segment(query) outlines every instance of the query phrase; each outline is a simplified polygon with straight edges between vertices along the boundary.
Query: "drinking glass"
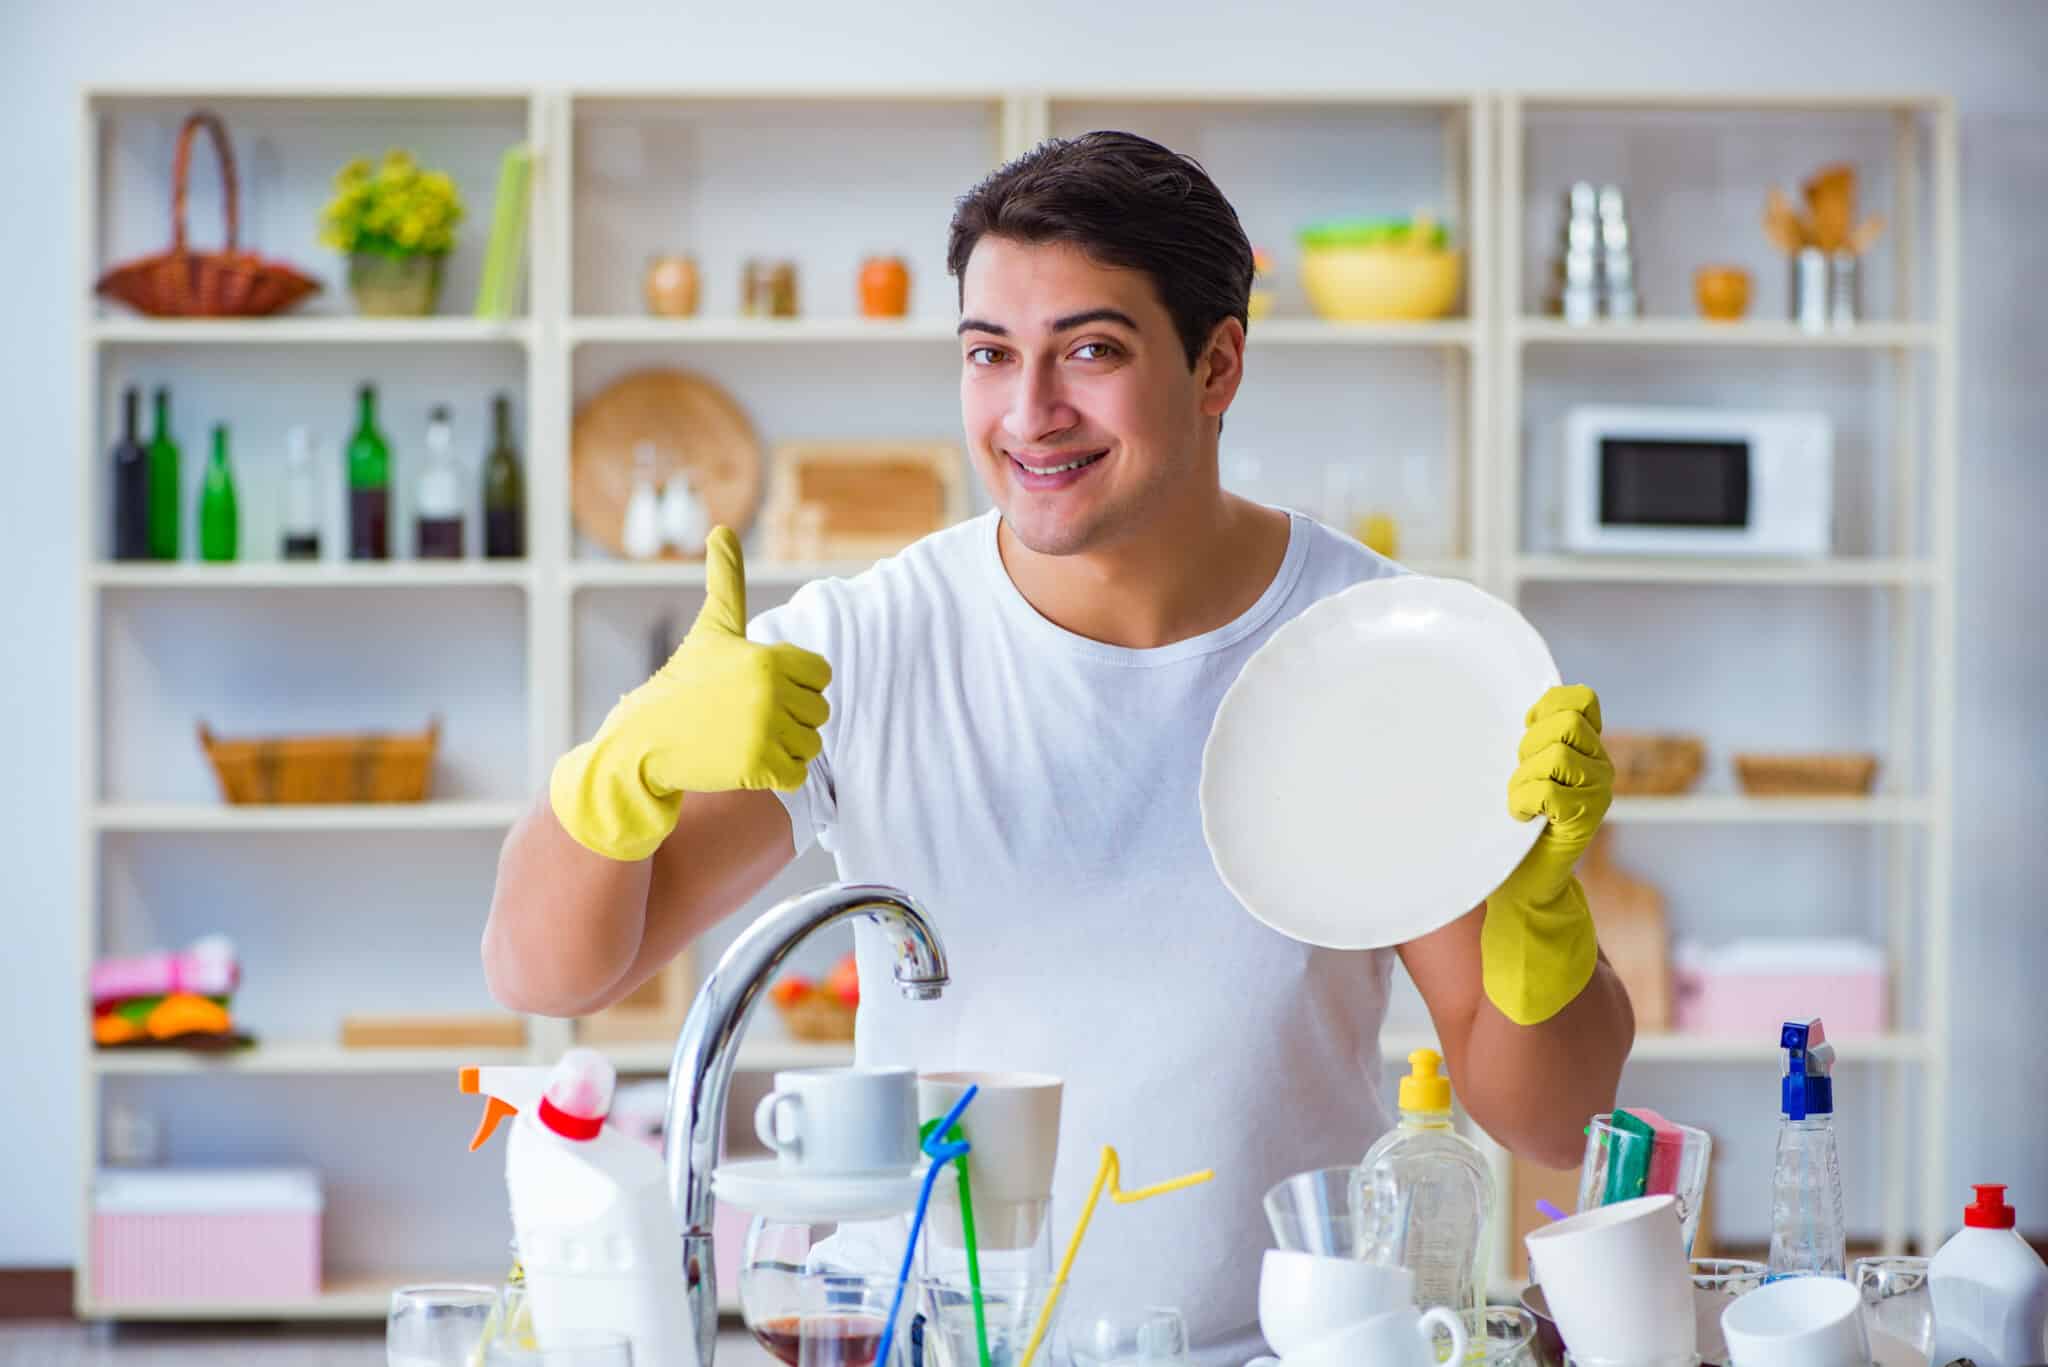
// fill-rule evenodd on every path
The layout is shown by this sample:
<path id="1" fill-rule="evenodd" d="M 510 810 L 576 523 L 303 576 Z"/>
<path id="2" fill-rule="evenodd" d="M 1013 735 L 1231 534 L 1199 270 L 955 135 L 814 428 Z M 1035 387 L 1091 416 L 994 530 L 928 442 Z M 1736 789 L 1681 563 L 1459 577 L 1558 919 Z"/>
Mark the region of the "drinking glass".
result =
<path id="1" fill-rule="evenodd" d="M 558 1331 L 541 1337 L 535 1346 L 522 1346 L 508 1339 L 494 1339 L 488 1345 L 483 1359 L 485 1367 L 634 1367 L 630 1341 L 624 1334 L 609 1330 L 583 1329 Z"/>
<path id="2" fill-rule="evenodd" d="M 1931 1352 L 1933 1344 L 1933 1307 L 1928 1279 L 1929 1259 L 1924 1257 L 1865 1257 L 1852 1262 L 1850 1279 L 1861 1295 L 1866 1329 L 1874 1334 L 1881 1333 L 1908 1346 L 1921 1359 Z"/>
<path id="3" fill-rule="evenodd" d="M 1184 1322 L 1177 1308 L 1147 1307 L 1139 1311 L 1098 1314 L 1084 1317 L 1068 1336 L 1067 1343 L 1073 1367 L 1184 1367 L 1188 1360 L 1188 1338 Z"/>
<path id="4" fill-rule="evenodd" d="M 394 1289 L 387 1317 L 386 1350 L 388 1367 L 472 1367 L 472 1356 L 478 1351 L 499 1300 L 496 1289 L 478 1285 L 416 1285 Z"/>

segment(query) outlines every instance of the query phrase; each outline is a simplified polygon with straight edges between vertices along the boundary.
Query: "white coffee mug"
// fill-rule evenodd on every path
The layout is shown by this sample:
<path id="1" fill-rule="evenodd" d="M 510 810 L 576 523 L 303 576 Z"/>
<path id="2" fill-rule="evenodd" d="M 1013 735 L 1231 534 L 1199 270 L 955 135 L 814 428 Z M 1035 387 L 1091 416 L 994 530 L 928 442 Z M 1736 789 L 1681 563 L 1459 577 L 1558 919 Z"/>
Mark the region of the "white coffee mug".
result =
<path id="1" fill-rule="evenodd" d="M 1863 1367 L 1871 1361 L 1871 1349 L 1862 1314 L 1862 1300 L 1857 1288 L 1842 1278 L 1816 1275 L 1785 1277 L 1731 1302 L 1722 1314 L 1721 1325 L 1729 1362 L 1735 1367 Z"/>
<path id="2" fill-rule="evenodd" d="M 1469 1344 L 1469 1335 L 1460 1315 L 1440 1306 L 1418 1314 L 1411 1306 L 1389 1311 L 1330 1333 L 1304 1346 L 1286 1352 L 1285 1358 L 1257 1358 L 1247 1367 L 1436 1367 L 1439 1361 L 1433 1330 L 1442 1329 L 1452 1340 L 1448 1363 L 1463 1363 Z"/>
<path id="3" fill-rule="evenodd" d="M 1271 1248 L 1264 1253 L 1259 1286 L 1259 1327 L 1270 1349 L 1285 1356 L 1333 1332 L 1413 1303 L 1414 1274 L 1401 1266 Z"/>
<path id="4" fill-rule="evenodd" d="M 1655 1362 L 1692 1359 L 1698 1350 L 1690 1268 L 1673 1197 L 1667 1194 L 1622 1201 L 1588 1210 L 1531 1231 L 1525 1238 L 1533 1279 L 1541 1286 L 1552 1318 L 1575 1358 L 1604 1362 Z"/>
<path id="5" fill-rule="evenodd" d="M 916 1165 L 920 1153 L 914 1070 L 907 1068 L 846 1068 L 790 1070 L 775 1074 L 775 1089 L 760 1101 L 754 1117 L 759 1140 L 776 1153 L 781 1171 L 816 1176 L 903 1171 Z"/>

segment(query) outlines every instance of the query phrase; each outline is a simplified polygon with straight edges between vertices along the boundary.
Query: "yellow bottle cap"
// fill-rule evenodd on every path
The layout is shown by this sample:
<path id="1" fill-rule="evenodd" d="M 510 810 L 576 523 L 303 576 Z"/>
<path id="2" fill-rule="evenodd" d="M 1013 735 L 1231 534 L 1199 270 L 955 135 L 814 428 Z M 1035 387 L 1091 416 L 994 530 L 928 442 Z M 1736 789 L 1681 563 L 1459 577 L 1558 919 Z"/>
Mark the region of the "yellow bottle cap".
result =
<path id="1" fill-rule="evenodd" d="M 1399 1084 L 1398 1104 L 1401 1111 L 1448 1112 L 1452 1107 L 1452 1094 L 1449 1080 L 1441 1074 L 1442 1058 L 1436 1051 L 1424 1048 L 1415 1050 L 1407 1056 L 1412 1070 Z"/>

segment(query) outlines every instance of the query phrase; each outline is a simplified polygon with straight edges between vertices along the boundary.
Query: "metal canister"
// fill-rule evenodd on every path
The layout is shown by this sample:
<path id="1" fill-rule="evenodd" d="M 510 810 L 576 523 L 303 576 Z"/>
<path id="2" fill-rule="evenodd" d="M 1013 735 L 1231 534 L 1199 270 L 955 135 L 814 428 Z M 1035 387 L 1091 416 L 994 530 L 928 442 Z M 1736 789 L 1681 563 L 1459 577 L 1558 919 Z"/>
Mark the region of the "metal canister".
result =
<path id="1" fill-rule="evenodd" d="M 1790 318 L 1802 329 L 1810 331 L 1824 331 L 1830 326 L 1830 274 L 1828 253 L 1816 247 L 1805 247 L 1790 257 Z"/>

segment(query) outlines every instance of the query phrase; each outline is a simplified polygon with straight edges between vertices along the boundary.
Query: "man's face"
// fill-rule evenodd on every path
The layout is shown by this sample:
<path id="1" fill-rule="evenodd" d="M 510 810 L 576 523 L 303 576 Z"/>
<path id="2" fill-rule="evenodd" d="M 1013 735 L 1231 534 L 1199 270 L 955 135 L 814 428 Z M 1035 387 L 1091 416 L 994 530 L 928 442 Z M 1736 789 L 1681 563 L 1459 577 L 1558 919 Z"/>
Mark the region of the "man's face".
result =
<path id="1" fill-rule="evenodd" d="M 1069 243 L 1032 245 L 987 235 L 975 246 L 962 276 L 961 400 L 966 440 L 996 506 L 1019 541 L 1041 555 L 1071 555 L 1114 542 L 1173 501 L 1179 483 L 1202 477 L 1204 424 L 1222 409 L 1203 394 L 1210 366 L 1206 356 L 1191 374 L 1180 339 L 1149 278 L 1138 271 L 1101 266 Z"/>

